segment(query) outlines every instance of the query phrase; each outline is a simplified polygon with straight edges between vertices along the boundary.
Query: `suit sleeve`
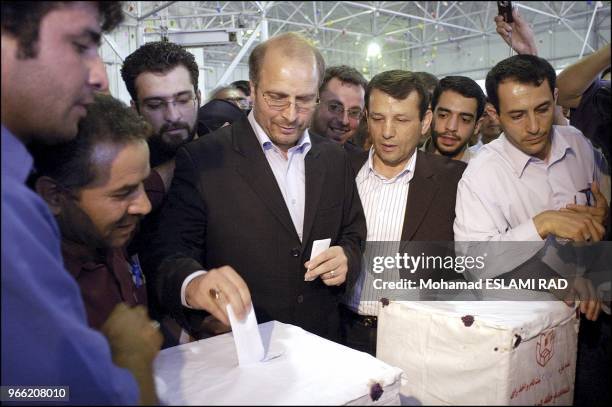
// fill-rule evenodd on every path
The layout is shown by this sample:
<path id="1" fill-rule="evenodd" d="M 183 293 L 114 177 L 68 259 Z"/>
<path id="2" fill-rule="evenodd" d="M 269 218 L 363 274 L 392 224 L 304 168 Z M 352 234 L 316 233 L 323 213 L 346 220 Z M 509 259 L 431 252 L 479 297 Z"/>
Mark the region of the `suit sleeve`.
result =
<path id="1" fill-rule="evenodd" d="M 178 152 L 176 158 L 176 166 L 173 179 L 166 202 L 162 208 L 159 227 L 146 260 L 149 269 L 154 271 L 154 277 L 147 282 L 154 285 L 153 290 L 164 311 L 168 313 L 184 328 L 193 334 L 197 331 L 197 327 L 206 313 L 198 310 L 191 310 L 183 306 L 181 302 L 181 286 L 186 277 L 196 271 L 205 269 L 202 264 L 206 230 L 206 212 L 200 189 L 198 169 L 188 150 L 181 148 Z"/>
<path id="2" fill-rule="evenodd" d="M 342 226 L 340 234 L 339 245 L 343 248 L 348 259 L 348 273 L 346 282 L 346 286 L 351 287 L 356 280 L 361 270 L 362 255 L 367 234 L 365 217 L 361 202 L 356 185 L 354 171 L 348 159 L 346 159 L 345 170 L 345 188 Z"/>

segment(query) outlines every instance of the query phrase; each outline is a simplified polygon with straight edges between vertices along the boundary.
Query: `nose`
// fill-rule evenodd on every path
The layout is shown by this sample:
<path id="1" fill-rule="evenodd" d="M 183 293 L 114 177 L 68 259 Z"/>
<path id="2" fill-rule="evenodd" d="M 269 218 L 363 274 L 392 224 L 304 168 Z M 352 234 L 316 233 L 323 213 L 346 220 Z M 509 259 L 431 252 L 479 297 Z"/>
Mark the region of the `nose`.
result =
<path id="1" fill-rule="evenodd" d="M 96 54 L 95 58 L 92 59 L 89 69 L 89 76 L 88 81 L 90 86 L 94 88 L 94 90 L 101 92 L 109 92 L 109 81 L 105 65 L 100 56 Z"/>
<path id="2" fill-rule="evenodd" d="M 449 131 L 455 132 L 457 131 L 458 123 L 458 115 L 451 114 L 449 118 L 446 123 L 446 129 Z"/>
<path id="3" fill-rule="evenodd" d="M 148 214 L 151 211 L 152 207 L 144 188 L 144 185 L 141 183 L 139 187 L 138 192 L 134 199 L 130 204 L 128 208 L 128 213 L 131 215 L 139 215 L 143 216 Z"/>
<path id="4" fill-rule="evenodd" d="M 392 123 L 390 119 L 386 119 L 384 124 L 383 131 L 383 138 L 387 140 L 388 139 L 392 138 L 394 133 L 394 129 Z"/>
<path id="5" fill-rule="evenodd" d="M 288 121 L 290 123 L 294 122 L 297 118 L 297 110 L 295 104 L 295 99 L 289 106 L 282 111 L 282 115 L 284 119 Z"/>
<path id="6" fill-rule="evenodd" d="M 164 114 L 166 121 L 171 122 L 177 122 L 182 117 L 182 113 L 181 112 L 177 107 L 174 101 L 170 101 L 172 102 L 167 102 L 166 107 Z"/>
<path id="7" fill-rule="evenodd" d="M 344 110 L 342 114 L 342 123 L 344 126 L 348 126 L 349 124 L 349 120 L 348 111 L 346 110 Z"/>
<path id="8" fill-rule="evenodd" d="M 528 116 L 527 127 L 526 129 L 528 133 L 536 135 L 539 131 L 539 124 L 537 119 L 535 113 L 531 112 Z"/>

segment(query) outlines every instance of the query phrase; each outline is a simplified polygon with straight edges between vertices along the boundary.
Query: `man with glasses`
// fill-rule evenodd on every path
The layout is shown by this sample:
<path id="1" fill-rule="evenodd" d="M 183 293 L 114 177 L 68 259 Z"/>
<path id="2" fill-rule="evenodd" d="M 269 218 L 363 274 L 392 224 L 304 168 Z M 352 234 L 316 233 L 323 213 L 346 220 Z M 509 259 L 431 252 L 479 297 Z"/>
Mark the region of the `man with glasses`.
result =
<path id="1" fill-rule="evenodd" d="M 225 100 L 231 102 L 247 114 L 250 110 L 251 106 L 247 94 L 241 89 L 232 85 L 217 88 L 211 92 L 210 100 Z"/>
<path id="2" fill-rule="evenodd" d="M 318 101 L 318 90 L 324 74 L 324 61 L 319 51 L 297 33 L 287 33 L 271 39 L 255 47 L 249 58 L 251 90 L 254 105 L 250 115 L 179 149 L 174 178 L 157 236 L 153 243 L 158 275 L 154 280 L 161 301 L 184 327 L 191 328 L 184 311 L 191 308 L 207 310 L 211 303 L 217 307 L 219 319 L 227 325 L 226 304 L 231 304 L 234 310 L 246 308 L 248 299 L 243 292 L 236 290 L 234 280 L 224 284 L 211 269 L 229 263 L 248 284 L 259 323 L 274 320 L 294 324 L 326 338 L 338 339 L 338 301 L 348 274 L 356 274 L 360 267 L 360 243 L 365 237 L 365 221 L 347 155 L 340 147 L 308 132 L 309 123 Z M 313 241 L 330 239 L 329 247 L 311 257 Z"/>
<path id="3" fill-rule="evenodd" d="M 181 46 L 172 42 L 163 41 L 148 43 L 142 46 L 125 59 L 121 74 L 132 99 L 131 105 L 153 128 L 153 134 L 149 139 L 151 175 L 145 180 L 145 188 L 154 210 L 142 220 L 140 230 L 129 247 L 130 254 L 138 253 L 148 281 L 154 278 L 153 271 L 146 263 L 150 242 L 159 225 L 161 213 L 160 207 L 170 186 L 174 172 L 175 158 L 178 148 L 193 140 L 196 136 L 198 109 L 200 102 L 200 93 L 198 89 L 199 70 L 194 56 Z M 180 339 L 180 328 L 163 317 L 162 307 L 156 301 L 158 297 L 152 290 L 151 285 L 147 284 L 149 309 L 152 316 L 162 321 L 162 331 L 166 339 L 165 346 L 176 344 Z M 232 278 L 238 281 L 240 277 L 232 275 Z M 232 269 L 225 272 L 235 274 Z"/>
<path id="4" fill-rule="evenodd" d="M 360 152 L 362 148 L 354 144 L 351 139 L 357 131 L 361 119 L 363 115 L 365 90 L 367 86 L 367 80 L 355 69 L 345 65 L 326 68 L 322 85 L 319 90 L 320 102 L 313 116 L 311 129 L 311 133 L 323 136 L 344 146 L 347 152 Z"/>

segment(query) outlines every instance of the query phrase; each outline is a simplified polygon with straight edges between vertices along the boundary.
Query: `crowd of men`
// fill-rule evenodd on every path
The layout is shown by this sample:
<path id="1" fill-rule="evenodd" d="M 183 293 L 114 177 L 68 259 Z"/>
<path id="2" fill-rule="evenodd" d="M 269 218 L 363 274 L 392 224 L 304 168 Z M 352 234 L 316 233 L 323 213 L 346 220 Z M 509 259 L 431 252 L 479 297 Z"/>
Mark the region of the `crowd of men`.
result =
<path id="1" fill-rule="evenodd" d="M 69 385 L 71 403 L 156 404 L 152 362 L 161 348 L 229 331 L 228 303 L 240 319 L 253 307 L 259 323 L 276 319 L 375 356 L 379 304 L 364 281 L 363 248 L 365 242 L 542 241 L 552 237 L 579 242 L 606 240 L 609 232 L 610 82 L 598 76 L 610 63 L 610 45 L 582 60 L 557 77 L 551 64 L 538 56 L 532 32 L 516 10 L 512 25 L 495 16 L 498 33 L 520 53 L 497 63 L 486 77 L 486 95 L 475 81 L 462 75 L 438 78 L 426 72 L 389 70 L 367 80 L 355 69 L 346 65 L 327 67 L 321 53 L 306 38 L 294 33 L 281 34 L 257 45 L 249 55 L 249 78 L 212 91 L 205 105 L 198 85 L 198 67 L 192 54 L 172 42 L 148 42 L 126 58 L 120 72 L 132 100 L 129 107 L 108 94 L 108 77 L 98 53 L 101 35 L 119 26 L 123 17 L 120 2 L 2 2 L 2 386 Z M 598 342 L 579 352 L 577 380 L 598 388 L 598 401 L 610 399 L 608 385 L 598 386 L 610 377 L 610 315 L 599 318 L 602 300 L 576 287 L 575 297 Z M 330 247 L 311 259 L 313 242 L 330 238 Z M 589 394 L 576 387 L 577 404 L 590 403 Z M 570 126 L 562 120 L 560 105 L 571 109 Z"/>

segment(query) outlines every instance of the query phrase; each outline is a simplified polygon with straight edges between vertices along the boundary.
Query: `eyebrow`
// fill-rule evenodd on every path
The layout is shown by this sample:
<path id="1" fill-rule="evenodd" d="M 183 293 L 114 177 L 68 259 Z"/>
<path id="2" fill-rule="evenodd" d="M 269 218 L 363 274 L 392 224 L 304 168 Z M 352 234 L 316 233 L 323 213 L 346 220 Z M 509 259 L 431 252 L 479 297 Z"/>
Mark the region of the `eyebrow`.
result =
<path id="1" fill-rule="evenodd" d="M 81 40 L 85 39 L 94 43 L 99 47 L 101 45 L 101 41 L 102 37 L 100 32 L 95 31 L 91 29 L 86 29 L 81 32 L 81 33 L 73 35 L 70 35 L 71 38 L 76 39 L 81 39 Z"/>
<path id="2" fill-rule="evenodd" d="M 550 106 L 551 102 L 552 101 L 545 101 L 534 108 L 534 110 L 536 110 L 545 106 L 547 107 Z M 527 111 L 527 109 L 518 109 L 516 110 L 512 110 L 507 112 L 507 114 L 519 113 Z"/>
<path id="3" fill-rule="evenodd" d="M 159 100 L 160 101 L 164 100 L 168 98 L 174 98 L 185 95 L 194 93 L 190 90 L 185 90 L 172 95 L 168 97 L 157 96 L 153 96 L 149 97 L 143 99 L 143 102 L 151 101 L 155 101 Z"/>
<path id="4" fill-rule="evenodd" d="M 467 112 L 459 112 L 459 115 L 463 116 L 467 116 L 470 118 L 474 118 L 475 116 L 474 114 Z M 439 107 L 438 106 L 437 111 L 442 111 L 448 113 L 453 113 L 451 110 L 443 107 Z"/>
<path id="5" fill-rule="evenodd" d="M 136 183 L 138 184 L 130 184 L 124 185 L 119 188 L 115 190 L 111 191 L 111 194 L 116 194 L 120 193 L 131 192 L 135 190 L 139 187 L 140 183 Z"/>

